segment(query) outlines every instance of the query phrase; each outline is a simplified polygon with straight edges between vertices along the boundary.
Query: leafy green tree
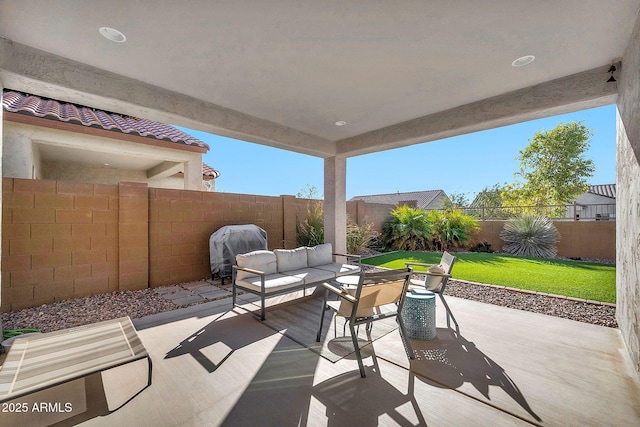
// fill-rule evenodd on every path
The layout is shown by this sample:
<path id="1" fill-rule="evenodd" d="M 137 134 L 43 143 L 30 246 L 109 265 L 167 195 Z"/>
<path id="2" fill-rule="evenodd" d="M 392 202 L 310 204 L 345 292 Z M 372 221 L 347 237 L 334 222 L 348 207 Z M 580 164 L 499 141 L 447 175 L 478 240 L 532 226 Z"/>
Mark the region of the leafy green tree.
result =
<path id="1" fill-rule="evenodd" d="M 495 184 L 491 187 L 487 186 L 477 194 L 470 206 L 473 210 L 471 211 L 473 215 L 479 218 L 490 219 L 505 219 L 510 216 L 509 212 L 503 208 L 503 200 L 502 193 L 505 191 L 506 185 Z"/>
<path id="2" fill-rule="evenodd" d="M 463 193 L 451 193 L 448 198 L 443 200 L 442 205 L 442 209 L 446 211 L 467 207 L 469 203 L 467 196 Z"/>
<path id="3" fill-rule="evenodd" d="M 590 148 L 590 139 L 593 134 L 592 130 L 587 128 L 582 122 L 560 123 L 557 127 L 549 131 L 543 131 L 537 132 L 526 148 L 522 150 L 517 158 L 520 162 L 520 171 L 515 175 L 521 177 L 524 182 L 506 186 L 501 194 L 507 205 L 531 205 L 536 207 L 565 204 L 569 203 L 586 190 L 588 186 L 587 179 L 594 175 L 595 169 L 594 161 L 586 158 L 585 152 Z M 563 207 L 549 214 L 557 214 L 564 211 Z"/>

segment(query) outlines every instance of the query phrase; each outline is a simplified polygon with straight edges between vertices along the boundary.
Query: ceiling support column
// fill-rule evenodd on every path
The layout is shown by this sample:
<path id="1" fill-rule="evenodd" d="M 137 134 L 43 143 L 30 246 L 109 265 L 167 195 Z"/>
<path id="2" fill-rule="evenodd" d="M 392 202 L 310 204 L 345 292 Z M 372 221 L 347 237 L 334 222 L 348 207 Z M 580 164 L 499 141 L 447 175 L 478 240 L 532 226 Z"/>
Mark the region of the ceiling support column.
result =
<path id="1" fill-rule="evenodd" d="M 4 108 L 0 107 L 0 178 L 1 180 L 3 175 L 2 166 L 3 137 L 3 116 Z M 0 105 L 2 105 L 3 88 L 3 83 L 0 79 Z M 1 313 L 2 301 L 2 284 L 0 279 L 0 311 Z M 2 335 L 2 322 L 0 317 L 0 342 L 3 340 Z M 2 193 L 0 190 L 0 213 L 2 210 Z M 0 245 L 2 241 L 1 220 L 0 222 Z M 0 246 L 0 254 L 3 254 L 3 248 Z M 1 266 L 0 268 L 0 273 L 1 273 Z M 3 275 L 0 274 L 0 278 Z"/>
<path id="2" fill-rule="evenodd" d="M 324 159 L 324 230 L 325 242 L 332 244 L 334 252 L 341 253 L 346 253 L 346 158 L 335 156 Z"/>

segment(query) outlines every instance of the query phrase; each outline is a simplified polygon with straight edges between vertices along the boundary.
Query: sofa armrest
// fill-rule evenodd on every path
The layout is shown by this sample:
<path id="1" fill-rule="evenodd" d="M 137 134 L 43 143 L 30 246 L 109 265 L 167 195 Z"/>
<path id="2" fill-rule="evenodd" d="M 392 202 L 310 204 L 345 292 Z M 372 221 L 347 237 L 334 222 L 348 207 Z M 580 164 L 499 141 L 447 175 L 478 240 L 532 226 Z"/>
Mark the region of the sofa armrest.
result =
<path id="1" fill-rule="evenodd" d="M 265 274 L 264 272 L 257 270 L 245 267 L 240 267 L 236 265 L 234 265 L 231 267 L 235 270 L 239 270 L 254 274 L 264 276 Z"/>

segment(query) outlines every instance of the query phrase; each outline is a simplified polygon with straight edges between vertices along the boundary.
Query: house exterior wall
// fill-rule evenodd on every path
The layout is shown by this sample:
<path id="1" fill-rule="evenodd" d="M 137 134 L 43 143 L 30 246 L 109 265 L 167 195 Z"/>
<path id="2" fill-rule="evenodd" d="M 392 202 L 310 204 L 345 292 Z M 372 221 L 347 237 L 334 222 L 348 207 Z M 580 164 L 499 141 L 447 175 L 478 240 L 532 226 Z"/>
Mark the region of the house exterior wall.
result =
<path id="1" fill-rule="evenodd" d="M 44 161 L 41 165 L 40 179 L 68 181 L 103 184 L 109 184 L 116 185 L 120 182 L 129 182 L 146 183 L 149 187 L 156 188 L 183 189 L 184 185 L 184 179 L 180 176 L 173 176 L 151 180 L 147 178 L 146 171 L 136 170 L 117 169 L 106 166 L 94 166 L 70 162 L 54 161 Z M 205 191 L 204 185 L 202 190 Z"/>
<path id="2" fill-rule="evenodd" d="M 212 186 L 205 186 L 202 181 L 202 171 L 201 154 L 129 142 L 115 141 L 105 138 L 9 121 L 5 121 L 3 133 L 3 153 L 2 176 L 14 178 L 55 180 L 102 184 L 117 184 L 121 182 L 133 182 L 146 183 L 150 187 L 184 189 L 186 184 L 185 176 L 189 175 L 187 188 L 196 188 L 210 192 Z M 48 144 L 82 150 L 90 146 L 111 150 L 116 149 L 135 157 L 153 156 L 184 163 L 189 174 L 182 174 L 160 178 L 148 179 L 146 170 L 137 170 L 42 158 L 39 147 Z M 196 175 L 193 170 L 200 171 Z"/>
<path id="3" fill-rule="evenodd" d="M 617 103 L 617 199 L 617 270 L 616 274 L 617 292 L 617 306 L 616 315 L 620 330 L 637 372 L 640 373 L 640 111 L 638 107 L 640 103 L 640 16 L 639 16 L 622 61 L 622 69 L 618 81 L 619 97 Z"/>
<path id="4" fill-rule="evenodd" d="M 574 205 L 567 207 L 566 218 L 574 218 L 577 220 L 614 220 L 616 211 L 615 208 L 615 199 L 590 193 L 585 193 L 576 198 Z"/>

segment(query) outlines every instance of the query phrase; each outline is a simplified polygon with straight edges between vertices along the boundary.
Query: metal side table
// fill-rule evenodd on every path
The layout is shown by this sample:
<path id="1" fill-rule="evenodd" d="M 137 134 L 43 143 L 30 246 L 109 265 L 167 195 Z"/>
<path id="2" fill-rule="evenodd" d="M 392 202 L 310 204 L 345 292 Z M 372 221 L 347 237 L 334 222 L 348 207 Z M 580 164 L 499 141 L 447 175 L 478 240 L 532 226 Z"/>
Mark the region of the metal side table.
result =
<path id="1" fill-rule="evenodd" d="M 419 340 L 433 340 L 436 336 L 436 301 L 434 293 L 426 290 L 415 290 L 406 294 L 401 315 L 409 338 Z"/>

